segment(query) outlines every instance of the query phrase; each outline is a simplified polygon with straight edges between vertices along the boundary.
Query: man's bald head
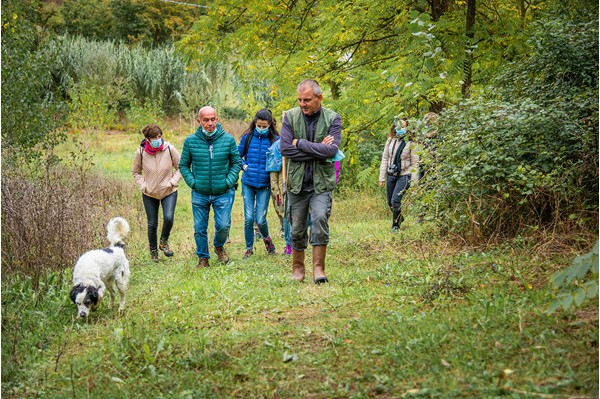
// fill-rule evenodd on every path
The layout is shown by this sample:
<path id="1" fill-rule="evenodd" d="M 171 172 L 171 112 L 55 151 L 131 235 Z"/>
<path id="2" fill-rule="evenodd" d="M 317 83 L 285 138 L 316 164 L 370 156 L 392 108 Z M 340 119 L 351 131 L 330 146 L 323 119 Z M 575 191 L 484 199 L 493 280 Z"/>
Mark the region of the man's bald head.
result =
<path id="1" fill-rule="evenodd" d="M 216 129 L 216 125 L 218 121 L 216 110 L 212 107 L 208 106 L 203 106 L 198 112 L 197 122 L 200 124 L 205 131 L 211 133 Z"/>

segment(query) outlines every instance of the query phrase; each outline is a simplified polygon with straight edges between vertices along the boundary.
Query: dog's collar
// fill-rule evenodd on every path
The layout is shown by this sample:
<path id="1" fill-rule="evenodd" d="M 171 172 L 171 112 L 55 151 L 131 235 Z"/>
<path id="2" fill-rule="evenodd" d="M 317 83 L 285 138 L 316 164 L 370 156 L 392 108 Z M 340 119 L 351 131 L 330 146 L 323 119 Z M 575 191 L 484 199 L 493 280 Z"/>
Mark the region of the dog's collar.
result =
<path id="1" fill-rule="evenodd" d="M 121 241 L 117 243 L 113 246 L 118 247 L 124 249 L 125 249 L 125 243 Z"/>

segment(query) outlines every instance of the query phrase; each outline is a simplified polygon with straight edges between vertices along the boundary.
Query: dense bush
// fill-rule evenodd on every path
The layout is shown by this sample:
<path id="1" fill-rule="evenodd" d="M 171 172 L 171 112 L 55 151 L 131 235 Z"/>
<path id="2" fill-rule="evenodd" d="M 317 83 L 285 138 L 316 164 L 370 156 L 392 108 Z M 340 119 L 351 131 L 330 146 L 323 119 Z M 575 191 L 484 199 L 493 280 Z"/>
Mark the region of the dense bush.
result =
<path id="1" fill-rule="evenodd" d="M 442 220 L 448 227 L 475 240 L 496 235 L 513 235 L 530 226 L 548 225 L 570 220 L 580 225 L 596 226 L 598 207 L 598 29 L 595 23 L 579 22 L 562 25 L 553 20 L 543 24 L 530 41 L 533 50 L 530 55 L 509 66 L 493 90 L 502 95 L 466 101 L 446 110 L 438 121 L 439 132 L 436 143 L 436 172 L 429 181 L 430 200 L 440 207 Z M 435 167 L 430 156 L 430 168 Z"/>
<path id="2" fill-rule="evenodd" d="M 52 87 L 52 81 L 50 73 L 53 62 L 53 55 L 49 53 L 34 23 L 36 9 L 29 2 L 13 1 L 3 1 L 2 6 L 2 61 L 1 65 L 2 81 L 1 91 L 2 99 L 1 121 L 3 161 L 11 161 L 18 154 L 34 159 L 41 147 L 52 144 L 59 136 L 48 134 L 60 126 L 64 115 L 61 102 Z"/>

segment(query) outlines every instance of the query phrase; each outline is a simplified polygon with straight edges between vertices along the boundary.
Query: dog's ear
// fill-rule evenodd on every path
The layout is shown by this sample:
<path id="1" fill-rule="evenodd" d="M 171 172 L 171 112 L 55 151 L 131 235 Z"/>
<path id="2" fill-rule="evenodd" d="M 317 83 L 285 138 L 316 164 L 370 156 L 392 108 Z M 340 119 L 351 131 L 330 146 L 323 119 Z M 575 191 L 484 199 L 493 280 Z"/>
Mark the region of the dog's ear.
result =
<path id="1" fill-rule="evenodd" d="M 88 294 L 87 294 L 93 305 L 96 306 L 98 305 L 99 299 L 98 289 L 95 287 L 88 287 Z"/>
<path id="2" fill-rule="evenodd" d="M 73 302 L 75 303 L 77 295 L 83 291 L 84 287 L 80 284 L 79 284 L 75 286 L 74 286 L 71 291 L 70 293 L 70 297 Z"/>

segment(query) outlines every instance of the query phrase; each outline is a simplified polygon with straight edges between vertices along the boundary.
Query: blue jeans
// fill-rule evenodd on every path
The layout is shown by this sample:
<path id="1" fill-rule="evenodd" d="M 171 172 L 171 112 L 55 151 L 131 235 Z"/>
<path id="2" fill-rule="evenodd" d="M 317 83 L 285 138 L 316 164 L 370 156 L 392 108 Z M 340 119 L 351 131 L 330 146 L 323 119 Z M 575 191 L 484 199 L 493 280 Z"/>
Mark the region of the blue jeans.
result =
<path id="1" fill-rule="evenodd" d="M 242 184 L 242 192 L 244 207 L 244 229 L 246 245 L 246 250 L 252 250 L 254 243 L 254 226 L 255 220 L 261 235 L 265 238 L 269 236 L 267 220 L 266 218 L 270 197 L 270 188 L 254 188 L 245 184 Z"/>
<path id="2" fill-rule="evenodd" d="M 235 188 L 231 188 L 229 192 L 230 198 L 229 212 L 230 216 L 230 221 L 228 225 L 229 229 L 231 225 L 231 214 L 235 198 L 236 190 Z"/>
<path id="3" fill-rule="evenodd" d="M 173 225 L 175 208 L 177 200 L 177 190 L 161 200 L 156 199 L 143 194 L 142 195 L 143 202 L 148 221 L 148 229 L 147 233 L 150 250 L 157 250 L 157 231 L 159 222 L 158 218 L 160 205 L 162 205 L 163 213 L 163 223 L 160 237 L 161 241 L 168 241 Z"/>
<path id="4" fill-rule="evenodd" d="M 196 253 L 199 258 L 209 258 L 207 230 L 211 204 L 214 210 L 215 232 L 213 243 L 215 247 L 222 247 L 225 243 L 228 237 L 231 213 L 230 211 L 231 195 L 229 190 L 223 194 L 217 196 L 201 194 L 192 189 L 192 207 L 194 219 L 194 236 L 196 244 Z"/>

